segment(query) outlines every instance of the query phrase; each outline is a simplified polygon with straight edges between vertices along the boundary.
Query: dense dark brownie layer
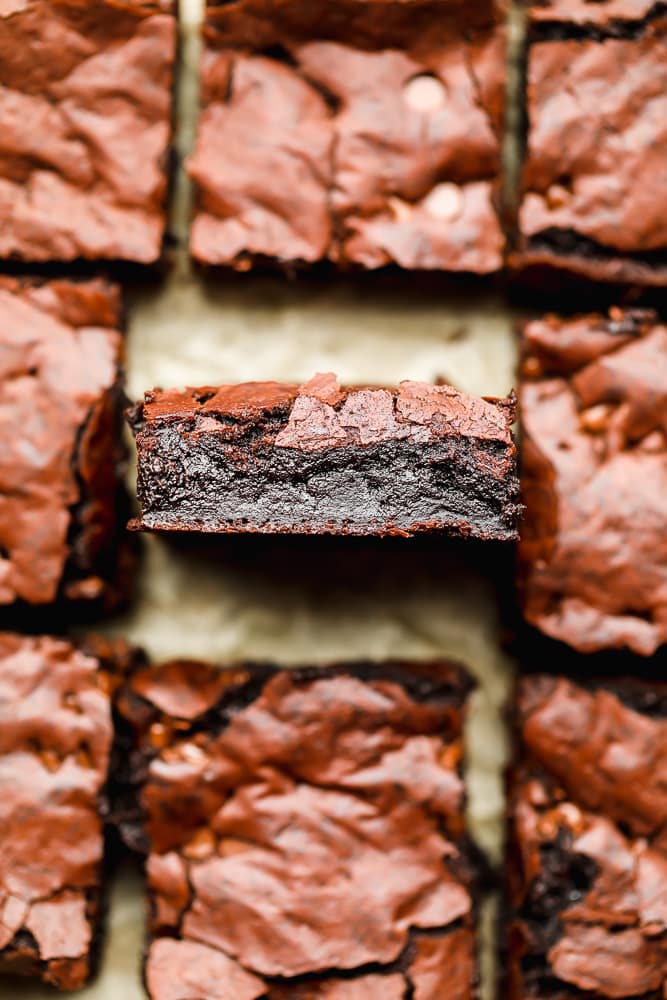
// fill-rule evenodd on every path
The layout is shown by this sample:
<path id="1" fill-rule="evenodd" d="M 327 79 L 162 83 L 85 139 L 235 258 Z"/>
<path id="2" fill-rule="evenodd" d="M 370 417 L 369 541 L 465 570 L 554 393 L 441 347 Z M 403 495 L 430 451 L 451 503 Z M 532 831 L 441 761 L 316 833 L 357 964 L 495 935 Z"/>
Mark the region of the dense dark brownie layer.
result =
<path id="1" fill-rule="evenodd" d="M 106 258 L 152 264 L 160 256 L 165 225 L 172 76 L 176 47 L 175 0 L 4 0 L 0 5 L 0 258 L 32 262 Z"/>
<path id="2" fill-rule="evenodd" d="M 121 445 L 122 415 L 122 344 L 119 288 L 100 280 L 78 283 L 67 280 L 42 282 L 0 276 L 0 435 L 4 443 L 0 460 L 0 605 L 20 600 L 38 606 L 62 598 L 73 601 L 112 599 L 122 547 L 118 542 L 123 452 Z"/>
<path id="3" fill-rule="evenodd" d="M 257 259 L 309 263 L 326 260 L 370 268 L 393 264 L 406 268 L 490 273 L 501 268 L 504 240 L 496 210 L 505 73 L 505 38 L 499 8 L 486 0 L 464 6 L 436 0 L 344 0 L 335 4 L 320 0 L 240 0 L 230 3 L 208 3 L 202 75 L 202 108 L 197 145 L 189 166 L 200 195 L 191 240 L 192 253 L 201 263 L 249 269 Z"/>
<path id="4" fill-rule="evenodd" d="M 111 708 L 103 666 L 121 670 L 129 665 L 128 649 L 122 644 L 92 643 L 86 653 L 61 639 L 0 633 L 0 971 L 37 977 L 62 989 L 79 989 L 89 977 L 94 960 L 101 907 L 104 793 L 112 741 Z"/>
<path id="5" fill-rule="evenodd" d="M 405 535 L 433 531 L 498 540 L 515 539 L 518 514 L 515 450 L 510 428 L 514 414 L 513 400 L 478 399 L 449 387 L 404 381 L 398 389 L 371 388 L 341 389 L 334 375 L 318 375 L 302 387 L 273 383 L 252 383 L 199 390 L 150 392 L 132 415 L 138 450 L 138 492 L 143 514 L 132 526 L 147 529 L 235 533 L 240 532 L 369 535 Z"/>
<path id="6" fill-rule="evenodd" d="M 527 87 L 528 136 L 523 175 L 523 193 L 519 216 L 520 244 L 516 260 L 522 265 L 550 265 L 566 268 L 597 280 L 667 285 L 667 173 L 663 167 L 667 156 L 667 7 L 663 4 L 619 3 L 556 3 L 533 11 L 534 31 L 528 54 Z M 633 9 L 642 20 L 630 20 Z"/>
<path id="7" fill-rule="evenodd" d="M 518 743 L 516 763 L 510 781 L 510 851 L 509 856 L 511 920 L 508 935 L 508 980 L 503 996 L 516 1000 L 574 1000 L 578 998 L 641 998 L 658 1000 L 667 994 L 667 684 L 617 680 L 583 687 L 563 678 L 526 675 L 519 683 L 516 716 Z"/>
<path id="8" fill-rule="evenodd" d="M 524 331 L 520 399 L 523 434 L 522 487 L 526 510 L 520 546 L 521 603 L 526 620 L 545 633 L 584 652 L 625 647 L 647 656 L 667 641 L 667 344 L 667 330 L 651 312 L 612 310 L 608 316 L 591 315 L 565 320 L 553 316 L 528 324 Z"/>
<path id="9" fill-rule="evenodd" d="M 465 847 L 461 769 L 463 713 L 471 682 L 461 670 L 448 663 L 394 663 L 283 671 L 242 665 L 223 671 L 202 664 L 178 663 L 140 668 L 120 691 L 117 704 L 136 746 L 128 758 L 141 791 L 151 909 L 146 981 L 152 1000 L 174 1000 L 188 996 L 211 1000 L 233 996 L 236 1000 L 376 997 L 385 1000 L 470 1000 L 475 992 L 473 871 Z M 129 842 L 137 844 L 136 827 L 124 823 Z"/>

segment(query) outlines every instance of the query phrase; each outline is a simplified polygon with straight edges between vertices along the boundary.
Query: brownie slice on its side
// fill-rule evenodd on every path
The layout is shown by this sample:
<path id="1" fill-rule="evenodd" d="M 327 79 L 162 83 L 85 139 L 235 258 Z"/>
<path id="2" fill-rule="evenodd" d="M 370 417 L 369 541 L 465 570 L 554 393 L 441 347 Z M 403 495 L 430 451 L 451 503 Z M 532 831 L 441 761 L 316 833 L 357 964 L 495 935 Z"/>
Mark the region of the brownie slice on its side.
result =
<path id="1" fill-rule="evenodd" d="M 518 245 L 511 261 L 519 266 L 566 270 L 597 281 L 663 286 L 667 284 L 667 6 L 648 0 L 552 0 L 531 7 L 527 61 L 526 113 L 528 122 L 518 227 Z"/>
<path id="2" fill-rule="evenodd" d="M 404 381 L 398 389 L 374 388 L 341 389 L 334 375 L 318 375 L 302 387 L 273 383 L 251 383 L 185 391 L 152 391 L 131 415 L 138 451 L 138 492 L 143 514 L 131 526 L 150 530 L 225 533 L 265 533 L 382 536 L 433 532 L 503 541 L 516 539 L 519 512 L 516 450 L 510 429 L 514 418 L 514 399 L 479 399 L 449 387 Z"/>
<path id="3" fill-rule="evenodd" d="M 32 976 L 66 991 L 82 988 L 96 965 L 102 909 L 104 834 L 103 825 L 106 812 L 106 788 L 113 734 L 109 688 L 130 666 L 133 654 L 124 643 L 92 640 L 79 649 L 63 639 L 0 633 L 0 972 Z"/>
<path id="4" fill-rule="evenodd" d="M 191 253 L 201 264 L 247 270 L 258 264 L 311 265 L 320 262 L 370 269 L 391 265 L 410 270 L 440 270 L 488 274 L 501 270 L 505 240 L 498 213 L 505 78 L 504 4 L 490 0 L 378 0 L 232 0 L 208 0 L 202 66 L 202 107 L 196 147 L 188 166 L 199 196 L 191 236 Z"/>
<path id="5" fill-rule="evenodd" d="M 661 1000 L 667 988 L 667 683 L 623 679 L 579 684 L 561 677 L 527 674 L 519 682 L 516 706 L 517 750 L 510 781 L 509 902 L 511 909 L 507 939 L 507 981 L 502 995 L 510 1000 L 601 1000 L 605 998 Z"/>
<path id="6" fill-rule="evenodd" d="M 612 310 L 608 316 L 590 315 L 567 319 L 551 316 L 528 324 L 524 329 L 520 400 L 522 427 L 522 487 L 526 510 L 520 546 L 520 601 L 526 620 L 545 634 L 585 653 L 624 647 L 647 657 L 667 642 L 667 329 L 652 312 Z"/>
<path id="7" fill-rule="evenodd" d="M 124 564 L 128 552 L 120 537 L 126 505 L 121 480 L 125 456 L 122 444 L 123 379 L 120 287 L 101 280 L 77 282 L 66 279 L 47 281 L 0 277 L 0 437 L 4 443 L 0 457 L 0 606 L 20 601 L 32 605 L 45 605 L 57 601 L 112 604 L 122 598 Z"/>
<path id="8" fill-rule="evenodd" d="M 285 670 L 241 665 L 223 670 L 203 664 L 177 662 L 138 669 L 118 691 L 117 714 L 124 720 L 129 779 L 139 786 L 140 810 L 117 812 L 126 842 L 146 849 L 151 931 L 145 973 L 151 1000 L 216 1000 L 233 995 L 236 1000 L 352 1000 L 363 997 L 385 1000 L 471 1000 L 475 995 L 475 880 L 464 831 L 464 791 L 461 773 L 464 710 L 471 682 L 460 669 L 447 663 L 393 663 Z"/>
<path id="9" fill-rule="evenodd" d="M 173 72 L 176 55 L 177 25 L 173 0 L 6 0 L 0 6 L 0 258 L 26 264 L 105 259 L 153 265 L 161 254 L 166 221 Z"/>

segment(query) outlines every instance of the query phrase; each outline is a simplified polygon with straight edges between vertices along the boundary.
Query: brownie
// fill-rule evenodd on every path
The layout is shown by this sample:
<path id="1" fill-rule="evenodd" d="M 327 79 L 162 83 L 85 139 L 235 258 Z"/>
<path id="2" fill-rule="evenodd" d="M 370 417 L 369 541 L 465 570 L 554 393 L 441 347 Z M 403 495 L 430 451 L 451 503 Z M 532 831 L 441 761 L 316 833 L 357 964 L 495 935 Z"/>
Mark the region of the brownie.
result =
<path id="1" fill-rule="evenodd" d="M 191 237 L 191 252 L 200 263 L 246 270 L 258 263 L 309 264 L 326 261 L 372 269 L 382 266 L 488 274 L 501 268 L 504 240 L 497 212 L 505 74 L 505 36 L 501 7 L 486 0 L 465 4 L 435 0 L 308 0 L 208 0 L 202 66 L 202 108 L 196 148 L 188 166 L 199 196 Z"/>
<path id="2" fill-rule="evenodd" d="M 510 779 L 509 902 L 511 909 L 507 940 L 507 981 L 502 995 L 510 1000 L 578 1000 L 600 998 L 663 998 L 667 985 L 667 846 L 664 835 L 667 816 L 667 685 L 664 681 L 644 682 L 626 679 L 581 684 L 561 677 L 528 674 L 519 683 L 516 707 L 517 755 Z"/>
<path id="3" fill-rule="evenodd" d="M 650 311 L 611 310 L 608 316 L 589 315 L 568 319 L 551 316 L 529 323 L 524 330 L 520 402 L 522 425 L 522 487 L 526 510 L 520 546 L 520 600 L 526 620 L 542 632 L 583 652 L 625 648 L 648 657 L 667 641 L 667 337 L 667 330 Z"/>
<path id="4" fill-rule="evenodd" d="M 120 288 L 99 279 L 77 283 L 69 280 L 36 281 L 0 276 L 0 435 L 4 443 L 0 460 L 0 606 L 19 601 L 41 606 L 59 599 L 80 602 L 101 601 L 114 603 L 124 551 L 118 540 L 123 512 L 121 478 L 124 455 L 122 448 L 122 350 Z"/>
<path id="5" fill-rule="evenodd" d="M 0 258 L 31 263 L 107 259 L 153 264 L 160 256 L 165 228 L 171 118 L 171 92 L 177 33 L 174 0 L 4 0 L 0 7 Z"/>
<path id="6" fill-rule="evenodd" d="M 611 0 L 593 3 L 580 0 L 560 0 L 533 8 L 527 60 L 527 145 L 523 170 L 518 247 L 512 259 L 517 265 L 570 271 L 596 281 L 664 286 L 667 280 L 667 5 L 643 0 Z"/>
<path id="7" fill-rule="evenodd" d="M 141 814 L 122 828 L 132 846 L 144 839 L 150 904 L 146 983 L 151 1000 L 287 999 L 470 1000 L 475 994 L 475 874 L 464 832 L 464 793 L 461 772 L 464 710 L 471 683 L 462 670 L 446 662 L 363 664 L 289 670 L 243 664 L 223 670 L 201 663 L 176 662 L 137 669 L 118 693 L 117 708 L 134 746 L 125 757 L 140 788 Z"/>
<path id="8" fill-rule="evenodd" d="M 83 987 L 95 965 L 102 910 L 105 792 L 112 742 L 112 717 L 106 667 L 120 673 L 131 665 L 130 650 L 121 642 L 91 641 L 85 651 L 62 639 L 0 633 L 0 968 L 2 972 L 35 977 L 66 991 Z"/>
<path id="9" fill-rule="evenodd" d="M 448 386 L 404 381 L 398 389 L 374 388 L 341 389 L 334 375 L 318 375 L 301 387 L 271 382 L 186 390 L 149 392 L 130 416 L 136 435 L 138 458 L 138 489 L 142 516 L 131 524 L 135 528 L 177 531 L 409 536 L 423 531 L 498 540 L 515 539 L 519 512 L 516 452 L 510 428 L 514 417 L 514 400 L 473 398 Z"/>

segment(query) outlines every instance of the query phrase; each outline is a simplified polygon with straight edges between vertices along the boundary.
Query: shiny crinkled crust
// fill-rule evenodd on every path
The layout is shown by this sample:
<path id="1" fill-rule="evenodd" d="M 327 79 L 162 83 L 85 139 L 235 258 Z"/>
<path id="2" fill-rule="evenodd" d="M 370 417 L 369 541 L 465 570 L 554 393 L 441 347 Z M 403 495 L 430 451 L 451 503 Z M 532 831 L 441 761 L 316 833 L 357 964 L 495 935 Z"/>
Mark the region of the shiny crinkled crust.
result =
<path id="1" fill-rule="evenodd" d="M 6 0 L 0 7 L 0 258 L 39 262 L 107 259 L 152 264 L 160 258 L 165 227 L 171 116 L 171 92 L 177 33 L 174 2 L 167 0 L 119 2 L 112 0 Z"/>
<path id="2" fill-rule="evenodd" d="M 243 0 L 229 4 L 209 3 L 202 69 L 202 111 L 196 148 L 188 166 L 199 196 L 191 238 L 192 255 L 201 263 L 246 269 L 261 261 L 309 264 L 326 260 L 368 268 L 396 265 L 403 268 L 491 273 L 501 268 L 504 240 L 497 213 L 505 65 L 505 38 L 500 7 L 484 1 L 466 9 L 466 33 L 461 35 L 461 10 L 438 1 L 337 4 Z"/>
<path id="3" fill-rule="evenodd" d="M 66 990 L 81 988 L 91 972 L 99 917 L 103 850 L 101 798 L 107 775 L 112 738 L 111 708 L 108 694 L 103 688 L 98 658 L 83 653 L 64 640 L 2 633 L 0 637 L 0 970 L 28 974 Z"/>
<path id="4" fill-rule="evenodd" d="M 61 597 L 72 600 L 104 599 L 109 592 L 119 555 L 114 548 L 118 530 L 116 506 L 119 497 L 122 456 L 120 433 L 122 335 L 120 331 L 120 288 L 101 280 L 77 282 L 68 280 L 36 281 L 0 277 L 0 435 L 4 443 L 0 460 L 0 606 L 20 601 L 36 605 L 47 604 Z"/>
<path id="5" fill-rule="evenodd" d="M 667 988 L 667 846 L 664 833 L 667 816 L 667 686 L 664 682 L 646 683 L 625 679 L 581 685 L 562 678 L 533 675 L 519 681 L 516 706 L 517 751 L 510 780 L 509 899 L 511 913 L 507 936 L 507 979 L 504 995 L 510 1000 L 570 1000 L 583 995 L 598 998 L 662 998 Z"/>
<path id="6" fill-rule="evenodd" d="M 529 323 L 524 330 L 520 402 L 523 437 L 521 481 L 526 512 L 520 545 L 520 600 L 525 619 L 544 633 L 585 653 L 622 647 L 647 657 L 667 642 L 667 402 L 667 328 L 650 312 L 612 310 L 609 316 L 591 315 L 566 320 L 553 316 Z"/>
<path id="7" fill-rule="evenodd" d="M 642 21 L 619 21 L 611 16 L 611 9 L 629 5 L 592 3 L 586 5 L 595 24 L 579 19 L 568 24 L 564 18 L 537 20 L 528 50 L 526 101 L 528 125 L 518 224 L 519 248 L 513 259 L 516 263 L 561 266 L 596 280 L 658 285 L 667 283 L 667 181 L 663 167 L 667 138 L 667 10 L 661 3 L 652 6 Z"/>
<path id="8" fill-rule="evenodd" d="M 474 994 L 475 970 L 473 872 L 465 851 L 461 770 L 463 710 L 469 683 L 461 671 L 445 663 L 417 664 L 399 663 L 286 671 L 240 666 L 221 673 L 200 664 L 170 664 L 142 669 L 119 694 L 118 709 L 134 733 L 147 847 L 152 939 L 147 955 L 146 982 L 152 1000 L 172 1000 L 188 994 L 223 1000 L 229 996 L 341 1000 L 364 996 L 401 1000 L 411 987 L 422 1000 L 470 1000 Z M 183 693 L 193 669 L 207 694 L 194 700 Z"/>

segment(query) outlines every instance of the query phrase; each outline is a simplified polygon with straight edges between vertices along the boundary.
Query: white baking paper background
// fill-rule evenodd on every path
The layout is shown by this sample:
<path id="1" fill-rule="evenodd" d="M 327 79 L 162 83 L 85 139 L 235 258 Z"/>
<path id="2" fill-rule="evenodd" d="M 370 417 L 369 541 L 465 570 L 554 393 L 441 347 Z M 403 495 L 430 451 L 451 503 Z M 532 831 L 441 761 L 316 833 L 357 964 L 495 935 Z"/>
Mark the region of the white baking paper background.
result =
<path id="1" fill-rule="evenodd" d="M 468 779 L 470 828 L 479 843 L 499 862 L 502 848 L 502 770 L 506 756 L 506 735 L 500 714 L 511 679 L 511 665 L 499 650 L 498 614 L 493 586 L 483 575 L 433 553 L 421 573 L 420 558 L 402 546 L 394 557 L 378 559 L 378 574 L 369 581 L 368 572 L 337 573 L 331 588 L 311 576 L 284 581 L 284 565 L 266 558 L 244 561 L 236 544 L 232 560 L 205 553 L 199 556 L 146 537 L 137 603 L 128 615 L 101 627 L 143 645 L 153 658 L 188 657 L 226 661 L 250 658 L 293 664 L 371 657 L 451 657 L 466 663 L 479 681 L 468 729 Z M 409 280 L 236 279 L 205 284 L 189 267 L 185 248 L 190 192 L 182 173 L 177 182 L 173 227 L 182 244 L 174 267 L 165 282 L 130 295 L 128 346 L 128 395 L 140 399 L 144 389 L 260 379 L 303 381 L 318 371 L 335 371 L 344 383 L 396 383 L 404 378 L 430 380 L 441 377 L 474 394 L 503 395 L 514 385 L 515 349 L 510 311 L 499 296 L 439 288 L 437 278 L 425 288 Z M 144 935 L 142 886 L 139 865 L 130 861 L 112 883 L 106 945 L 99 979 L 78 995 L 83 1000 L 142 1000 L 140 969 Z M 198 37 L 202 0 L 181 0 L 182 45 L 178 103 L 178 146 L 184 156 L 191 147 L 196 117 Z M 54 1000 L 55 991 L 20 981 L 0 981 L 0 1000 Z M 485 1000 L 492 997 L 492 911 L 486 910 L 483 965 Z"/>

